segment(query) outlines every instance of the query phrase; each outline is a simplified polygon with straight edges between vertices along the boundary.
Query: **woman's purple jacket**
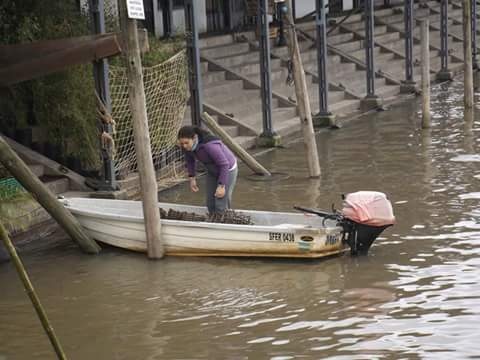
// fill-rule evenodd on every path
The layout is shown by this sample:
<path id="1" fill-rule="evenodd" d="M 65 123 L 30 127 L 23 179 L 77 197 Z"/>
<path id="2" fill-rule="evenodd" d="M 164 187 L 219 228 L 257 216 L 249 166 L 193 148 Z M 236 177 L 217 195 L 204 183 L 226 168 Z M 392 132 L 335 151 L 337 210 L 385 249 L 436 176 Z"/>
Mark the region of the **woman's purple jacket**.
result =
<path id="1" fill-rule="evenodd" d="M 196 160 L 200 161 L 206 168 L 208 173 L 217 177 L 217 183 L 219 184 L 228 185 L 229 178 L 228 174 L 230 169 L 235 165 L 236 159 L 233 153 L 223 144 L 221 140 L 216 139 L 203 143 L 199 143 L 195 151 L 185 151 L 185 158 L 188 176 L 195 176 L 196 170 Z"/>

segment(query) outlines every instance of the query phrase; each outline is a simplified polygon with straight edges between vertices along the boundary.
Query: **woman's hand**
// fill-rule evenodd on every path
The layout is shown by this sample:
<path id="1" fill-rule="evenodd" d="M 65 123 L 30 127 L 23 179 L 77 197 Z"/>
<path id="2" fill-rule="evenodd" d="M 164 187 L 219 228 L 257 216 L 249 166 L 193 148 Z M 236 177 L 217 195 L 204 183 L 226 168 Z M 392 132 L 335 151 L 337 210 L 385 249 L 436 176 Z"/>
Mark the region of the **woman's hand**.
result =
<path id="1" fill-rule="evenodd" d="M 215 196 L 215 197 L 219 198 L 223 198 L 225 195 L 225 185 L 218 185 L 216 189 Z"/>
<path id="2" fill-rule="evenodd" d="M 195 177 L 191 177 L 189 178 L 190 180 L 190 188 L 192 192 L 197 192 L 199 191 L 199 187 L 197 186 L 196 179 Z"/>

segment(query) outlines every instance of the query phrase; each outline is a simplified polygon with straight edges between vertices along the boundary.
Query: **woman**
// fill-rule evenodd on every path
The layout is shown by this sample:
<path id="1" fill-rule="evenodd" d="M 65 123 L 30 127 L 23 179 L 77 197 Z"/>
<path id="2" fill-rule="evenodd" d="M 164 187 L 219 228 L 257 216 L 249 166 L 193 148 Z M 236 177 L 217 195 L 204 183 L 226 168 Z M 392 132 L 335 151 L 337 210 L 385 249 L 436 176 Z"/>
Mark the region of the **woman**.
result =
<path id="1" fill-rule="evenodd" d="M 237 162 L 233 153 L 220 140 L 201 128 L 193 126 L 183 126 L 178 133 L 178 141 L 181 147 L 185 152 L 185 158 L 187 170 L 190 181 L 190 187 L 193 192 L 199 192 L 195 176 L 196 172 L 196 161 L 201 162 L 207 170 L 206 189 L 206 204 L 209 214 L 220 213 L 231 207 L 231 200 L 238 173 Z"/>

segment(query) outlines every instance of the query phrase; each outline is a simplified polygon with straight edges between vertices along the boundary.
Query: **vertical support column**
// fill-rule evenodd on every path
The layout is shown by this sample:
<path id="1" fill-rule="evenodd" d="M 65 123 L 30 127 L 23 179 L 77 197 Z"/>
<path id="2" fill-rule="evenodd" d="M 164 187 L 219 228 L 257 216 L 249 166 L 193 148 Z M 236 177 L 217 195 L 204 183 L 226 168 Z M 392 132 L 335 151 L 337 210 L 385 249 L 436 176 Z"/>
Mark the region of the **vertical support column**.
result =
<path id="1" fill-rule="evenodd" d="M 197 21 L 195 17 L 196 12 L 196 8 L 198 1 L 192 0 L 185 0 L 185 20 L 187 37 L 187 48 L 189 72 L 190 102 L 192 125 L 199 126 L 201 125 L 201 116 L 203 112 L 203 100 L 202 93 L 200 60 L 199 39 Z"/>
<path id="2" fill-rule="evenodd" d="M 285 2 L 286 1 L 278 1 L 276 4 L 276 19 L 279 27 L 278 32 L 277 43 L 276 45 L 280 47 L 285 46 L 287 45 L 286 40 L 285 34 L 285 30 L 283 18 L 285 13 L 287 12 L 287 8 Z"/>
<path id="3" fill-rule="evenodd" d="M 480 85 L 480 71 L 477 56 L 478 52 L 477 45 L 477 5 L 476 0 L 471 0 L 471 16 L 472 38 L 472 60 L 473 74 L 474 88 L 477 89 Z"/>
<path id="4" fill-rule="evenodd" d="M 126 72 L 128 85 L 129 105 L 132 117 L 132 122 L 138 173 L 139 174 L 143 214 L 148 257 L 152 259 L 162 258 L 164 255 L 164 247 L 162 239 L 162 233 L 160 215 L 158 204 L 158 189 L 156 178 L 155 170 L 152 158 L 151 144 L 146 104 L 146 98 L 143 77 L 143 71 L 140 53 L 138 35 L 137 20 L 128 17 L 126 0 L 118 0 L 120 22 L 123 38 L 123 50 L 125 57 Z"/>
<path id="5" fill-rule="evenodd" d="M 108 111 L 111 112 L 111 101 L 109 83 L 109 69 L 108 60 L 104 58 L 93 62 L 93 72 L 96 91 Z M 117 190 L 118 186 L 116 182 L 114 162 L 110 155 L 114 152 L 107 149 L 102 149 L 103 169 L 103 179 L 104 183 L 99 186 L 99 190 L 103 190 L 108 191 Z M 93 32 L 96 34 L 105 34 L 104 0 L 89 0 L 89 4 L 92 18 Z M 102 123 L 102 132 L 112 135 L 113 133 L 112 124 L 106 123 Z"/>
<path id="6" fill-rule="evenodd" d="M 405 0 L 404 5 L 405 44 L 405 79 L 401 85 L 401 93 L 408 93 L 415 92 L 416 88 L 416 83 L 413 79 L 413 0 Z"/>
<path id="7" fill-rule="evenodd" d="M 465 109 L 472 109 L 474 104 L 473 78 L 472 51 L 472 38 L 471 15 L 471 2 L 477 0 L 463 0 L 463 31 L 464 41 L 463 45 L 464 49 L 464 105 Z"/>
<path id="8" fill-rule="evenodd" d="M 168 38 L 172 36 L 173 34 L 173 0 L 163 0 L 162 3 L 163 3 L 162 12 L 163 23 L 164 37 Z"/>
<path id="9" fill-rule="evenodd" d="M 448 49 L 448 0 L 441 0 L 440 15 L 440 38 L 441 48 L 440 52 L 441 60 L 441 68 L 437 75 L 438 80 L 453 80 L 453 74 L 448 69 L 448 60 L 449 56 Z"/>
<path id="10" fill-rule="evenodd" d="M 234 18 L 234 0 L 226 0 L 226 4 L 227 20 L 227 26 L 230 31 L 233 31 L 235 27 Z"/>
<path id="11" fill-rule="evenodd" d="M 314 118 L 314 125 L 320 126 L 325 125 L 334 125 L 335 121 L 335 116 L 328 110 L 328 85 L 327 62 L 327 46 L 326 23 L 326 15 L 325 0 L 315 0 L 316 8 L 316 26 L 317 58 L 317 70 L 318 78 L 319 100 L 319 113 Z"/>
<path id="12" fill-rule="evenodd" d="M 263 131 L 257 143 L 261 146 L 274 146 L 278 145 L 279 139 L 273 131 L 272 120 L 272 103 L 271 76 L 270 49 L 268 15 L 268 0 L 258 0 L 257 5 L 260 53 L 260 70 L 261 84 L 262 114 Z"/>
<path id="13" fill-rule="evenodd" d="M 365 38 L 366 64 L 367 68 L 366 70 L 367 92 L 366 97 L 361 102 L 361 109 L 365 111 L 376 107 L 380 106 L 382 101 L 375 93 L 375 75 L 374 52 L 374 0 L 365 0 Z"/>
<path id="14" fill-rule="evenodd" d="M 422 76 L 421 80 L 422 96 L 422 128 L 426 129 L 431 126 L 430 103 L 430 67 L 429 44 L 429 22 L 428 18 L 420 21 L 421 41 L 421 56 Z"/>

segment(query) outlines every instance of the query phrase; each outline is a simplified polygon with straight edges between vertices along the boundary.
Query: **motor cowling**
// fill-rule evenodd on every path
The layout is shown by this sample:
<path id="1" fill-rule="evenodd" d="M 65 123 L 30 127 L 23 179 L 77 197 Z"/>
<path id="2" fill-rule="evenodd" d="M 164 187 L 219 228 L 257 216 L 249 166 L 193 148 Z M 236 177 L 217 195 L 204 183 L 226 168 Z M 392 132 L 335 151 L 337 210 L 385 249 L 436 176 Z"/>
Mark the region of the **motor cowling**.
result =
<path id="1" fill-rule="evenodd" d="M 343 228 L 345 234 L 344 239 L 350 245 L 352 256 L 361 253 L 366 254 L 374 241 L 387 227 L 392 226 L 395 222 L 392 205 L 384 193 L 372 191 L 361 191 L 352 193 L 343 196 L 343 207 L 341 211 L 342 217 L 340 224 Z"/>

